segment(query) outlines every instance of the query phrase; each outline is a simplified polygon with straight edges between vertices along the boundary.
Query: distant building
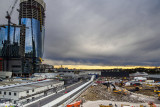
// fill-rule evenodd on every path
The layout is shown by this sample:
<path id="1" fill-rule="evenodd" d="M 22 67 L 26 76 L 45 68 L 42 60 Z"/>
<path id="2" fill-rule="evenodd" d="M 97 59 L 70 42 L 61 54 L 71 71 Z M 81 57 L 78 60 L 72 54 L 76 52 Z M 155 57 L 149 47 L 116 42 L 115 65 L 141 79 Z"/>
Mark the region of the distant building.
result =
<path id="1" fill-rule="evenodd" d="M 133 73 L 128 76 L 132 77 L 141 77 L 148 76 L 148 73 L 144 72 L 135 72 L 137 73 Z"/>
<path id="2" fill-rule="evenodd" d="M 40 64 L 40 67 L 39 72 L 44 72 L 42 73 L 47 72 L 47 73 L 50 72 L 54 72 L 54 66 L 53 65 L 45 64 Z"/>

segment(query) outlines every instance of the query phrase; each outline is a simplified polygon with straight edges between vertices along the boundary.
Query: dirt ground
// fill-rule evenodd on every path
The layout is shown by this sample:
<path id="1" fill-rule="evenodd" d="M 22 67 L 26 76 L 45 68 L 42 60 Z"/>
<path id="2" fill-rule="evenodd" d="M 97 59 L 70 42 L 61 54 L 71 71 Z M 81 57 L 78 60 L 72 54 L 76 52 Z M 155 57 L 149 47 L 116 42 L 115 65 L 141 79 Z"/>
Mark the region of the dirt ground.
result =
<path id="1" fill-rule="evenodd" d="M 135 91 L 135 93 L 139 94 L 148 95 L 146 96 L 151 96 L 158 97 L 158 96 L 155 92 L 154 94 L 154 90 L 153 87 L 144 87 L 138 91 Z M 123 87 L 128 90 L 135 89 L 135 87 L 131 86 L 126 86 L 128 87 Z"/>
<path id="2" fill-rule="evenodd" d="M 136 103 L 143 103 L 145 102 L 144 99 L 138 98 L 132 95 L 128 94 L 127 95 L 116 93 L 111 92 L 113 91 L 108 91 L 106 86 L 102 85 L 103 84 L 99 84 L 96 86 L 92 86 L 85 91 L 80 97 L 80 98 L 85 100 L 86 101 L 90 101 L 103 100 L 118 101 L 122 101 Z"/>
<path id="3" fill-rule="evenodd" d="M 82 100 L 83 102 L 83 107 L 88 107 L 90 106 L 95 107 L 99 107 L 100 104 L 106 105 L 113 104 L 113 107 L 118 107 L 114 105 L 116 104 L 119 107 L 121 107 L 121 104 L 125 104 L 132 105 L 134 107 L 140 107 L 140 105 L 145 105 L 147 107 L 151 107 L 147 104 L 150 102 L 156 103 L 157 107 L 160 107 L 160 102 L 155 95 L 152 88 L 150 89 L 146 88 L 146 89 L 133 92 L 131 92 L 127 90 L 124 91 L 124 93 L 115 93 L 111 90 L 113 89 L 107 89 L 107 86 L 100 84 L 98 84 L 90 87 L 84 92 L 79 96 L 77 100 Z M 117 86 L 116 89 L 122 90 L 126 88 L 123 87 L 123 88 Z"/>

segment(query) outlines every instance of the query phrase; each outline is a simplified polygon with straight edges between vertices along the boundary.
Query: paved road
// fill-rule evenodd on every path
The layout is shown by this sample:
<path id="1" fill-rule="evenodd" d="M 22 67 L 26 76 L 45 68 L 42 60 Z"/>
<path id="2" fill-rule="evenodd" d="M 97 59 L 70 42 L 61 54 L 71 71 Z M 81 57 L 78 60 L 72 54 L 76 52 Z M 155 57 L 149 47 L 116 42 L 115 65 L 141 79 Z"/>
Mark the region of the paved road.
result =
<path id="1" fill-rule="evenodd" d="M 68 87 L 67 89 L 60 92 L 51 96 L 41 100 L 40 101 L 27 106 L 28 107 L 40 107 L 52 101 L 61 96 L 65 94 L 65 92 L 71 91 L 76 88 L 85 83 L 86 82 L 80 82 L 76 84 L 71 86 L 72 87 Z"/>

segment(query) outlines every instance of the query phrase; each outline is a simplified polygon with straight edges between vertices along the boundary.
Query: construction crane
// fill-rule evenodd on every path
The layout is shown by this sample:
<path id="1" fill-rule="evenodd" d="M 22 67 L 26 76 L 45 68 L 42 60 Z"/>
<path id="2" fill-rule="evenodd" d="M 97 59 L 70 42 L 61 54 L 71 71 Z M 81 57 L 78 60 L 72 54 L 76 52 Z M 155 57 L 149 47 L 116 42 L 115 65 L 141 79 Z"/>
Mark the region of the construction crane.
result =
<path id="1" fill-rule="evenodd" d="M 8 32 L 6 44 L 7 49 L 5 53 L 6 53 L 5 59 L 7 60 L 6 63 L 7 63 L 6 66 L 6 71 L 10 70 L 9 69 L 9 60 L 8 62 L 10 55 L 10 51 L 9 47 L 10 43 L 10 28 L 11 26 L 15 25 L 15 24 L 11 22 L 11 16 L 16 5 L 18 1 L 19 0 L 14 0 L 14 1 L 13 5 L 9 6 L 11 7 L 11 10 L 6 12 L 7 14 L 5 18 L 8 20 L 8 24 L 6 25 L 0 25 L 0 27 L 2 27 L 6 28 L 7 25 L 8 27 Z M 12 23 L 13 25 L 11 25 Z M 10 8 L 9 7 L 9 9 L 10 9 Z"/>
<path id="2" fill-rule="evenodd" d="M 11 20 L 11 16 L 15 7 L 16 3 L 17 5 L 18 0 L 15 0 L 13 6 L 12 6 L 10 11 L 11 12 L 7 11 L 7 14 L 5 18 L 8 19 L 8 33 L 7 40 L 9 44 L 10 42 L 10 28 Z"/>

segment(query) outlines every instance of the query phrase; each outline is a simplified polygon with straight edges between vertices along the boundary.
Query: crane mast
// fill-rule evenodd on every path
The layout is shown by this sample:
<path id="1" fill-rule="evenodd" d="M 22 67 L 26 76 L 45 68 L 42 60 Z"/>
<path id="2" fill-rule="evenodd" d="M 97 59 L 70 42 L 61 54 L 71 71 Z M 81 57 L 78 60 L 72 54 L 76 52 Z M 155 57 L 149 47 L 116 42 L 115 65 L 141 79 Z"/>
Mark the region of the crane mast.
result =
<path id="1" fill-rule="evenodd" d="M 13 5 L 9 13 L 7 10 L 7 14 L 5 18 L 8 19 L 8 31 L 7 42 L 10 43 L 10 28 L 11 20 L 11 16 L 15 7 L 16 3 L 17 5 L 18 0 L 15 0 Z"/>
<path id="2" fill-rule="evenodd" d="M 8 19 L 8 29 L 7 42 L 7 48 L 10 44 L 10 35 L 11 21 L 11 16 L 15 7 L 15 6 L 18 1 L 19 0 L 15 0 L 13 5 L 10 11 L 11 12 L 7 11 L 7 14 L 5 18 Z M 10 53 L 10 49 L 8 47 L 7 49 L 7 53 L 6 51 L 7 57 L 6 56 L 7 62 L 6 69 L 8 72 L 9 68 L 9 61 L 8 61 L 10 56 L 9 51 Z"/>

